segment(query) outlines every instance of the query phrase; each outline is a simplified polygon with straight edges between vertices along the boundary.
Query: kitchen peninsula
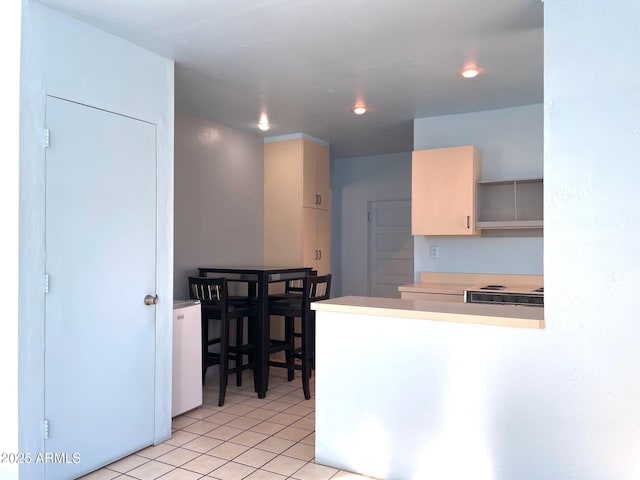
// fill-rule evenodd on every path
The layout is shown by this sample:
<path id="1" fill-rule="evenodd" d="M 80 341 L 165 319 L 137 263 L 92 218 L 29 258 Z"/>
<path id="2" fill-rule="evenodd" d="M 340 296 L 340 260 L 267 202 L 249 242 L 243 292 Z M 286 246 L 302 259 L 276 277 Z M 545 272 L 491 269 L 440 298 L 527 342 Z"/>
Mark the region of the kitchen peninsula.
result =
<path id="1" fill-rule="evenodd" d="M 316 318 L 316 462 L 378 478 L 492 478 L 494 451 L 492 425 L 500 415 L 501 403 L 509 400 L 493 398 L 492 381 L 497 373 L 517 375 L 518 363 L 535 361 L 535 355 L 517 348 L 533 336 L 544 336 L 544 309 L 531 306 L 491 305 L 409 299 L 390 299 L 348 296 L 312 304 Z"/>

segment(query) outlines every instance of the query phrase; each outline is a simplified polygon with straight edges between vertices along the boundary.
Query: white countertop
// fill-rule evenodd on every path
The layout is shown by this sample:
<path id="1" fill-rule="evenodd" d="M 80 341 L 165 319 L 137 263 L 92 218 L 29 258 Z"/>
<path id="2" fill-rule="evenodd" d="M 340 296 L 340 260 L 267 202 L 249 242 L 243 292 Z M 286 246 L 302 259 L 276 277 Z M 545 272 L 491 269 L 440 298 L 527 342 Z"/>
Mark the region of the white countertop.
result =
<path id="1" fill-rule="evenodd" d="M 527 306 L 497 305 L 443 302 L 421 300 L 352 296 L 345 296 L 319 302 L 312 303 L 311 308 L 317 311 L 323 311 L 397 317 L 441 321 L 507 326 L 540 329 L 544 328 L 544 309 L 540 307 Z"/>
<path id="2" fill-rule="evenodd" d="M 198 300 L 175 300 L 174 298 L 173 303 L 173 307 L 174 311 L 176 309 L 188 307 L 196 305 L 200 305 L 200 301 Z"/>

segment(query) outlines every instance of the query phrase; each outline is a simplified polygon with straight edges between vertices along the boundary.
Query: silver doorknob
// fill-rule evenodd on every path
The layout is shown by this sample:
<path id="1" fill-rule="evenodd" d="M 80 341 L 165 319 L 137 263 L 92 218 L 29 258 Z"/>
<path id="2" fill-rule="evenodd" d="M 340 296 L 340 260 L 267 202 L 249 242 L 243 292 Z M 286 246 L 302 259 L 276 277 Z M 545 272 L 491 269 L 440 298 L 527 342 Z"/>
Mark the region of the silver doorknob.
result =
<path id="1" fill-rule="evenodd" d="M 154 296 L 150 295 L 146 295 L 144 298 L 144 304 L 147 305 L 154 305 L 158 303 L 159 299 L 157 295 Z"/>

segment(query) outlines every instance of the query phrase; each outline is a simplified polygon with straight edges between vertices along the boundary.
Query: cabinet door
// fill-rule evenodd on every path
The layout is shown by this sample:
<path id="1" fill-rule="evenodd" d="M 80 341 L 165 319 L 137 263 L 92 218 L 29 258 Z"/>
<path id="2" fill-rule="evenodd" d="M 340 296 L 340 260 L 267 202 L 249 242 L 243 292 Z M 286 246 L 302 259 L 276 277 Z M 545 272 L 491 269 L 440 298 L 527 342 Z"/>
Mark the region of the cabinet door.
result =
<path id="1" fill-rule="evenodd" d="M 315 265 L 319 275 L 322 275 L 330 273 L 330 211 L 318 209 L 316 212 L 316 223 L 317 227 L 316 232 L 316 245 L 319 252 L 319 258 Z"/>
<path id="2" fill-rule="evenodd" d="M 475 235 L 475 185 L 479 170 L 479 152 L 472 146 L 414 151 L 412 157 L 412 235 Z"/>
<path id="3" fill-rule="evenodd" d="M 319 261 L 319 257 L 317 245 L 317 214 L 318 210 L 313 208 L 302 208 L 302 226 L 303 262 L 304 266 L 310 266 L 317 270 L 317 262 Z"/>
<path id="4" fill-rule="evenodd" d="M 328 147 L 319 144 L 305 139 L 303 145 L 303 207 L 328 209 L 329 195 L 329 152 Z"/>
<path id="5" fill-rule="evenodd" d="M 318 208 L 325 210 L 329 210 L 330 200 L 330 168 L 329 149 L 325 146 L 317 146 L 320 148 L 316 148 L 316 190 L 319 197 Z"/>
<path id="6" fill-rule="evenodd" d="M 304 266 L 312 266 L 320 275 L 329 273 L 330 267 L 330 216 L 329 211 L 325 210 L 310 208 L 303 208 L 303 260 Z"/>

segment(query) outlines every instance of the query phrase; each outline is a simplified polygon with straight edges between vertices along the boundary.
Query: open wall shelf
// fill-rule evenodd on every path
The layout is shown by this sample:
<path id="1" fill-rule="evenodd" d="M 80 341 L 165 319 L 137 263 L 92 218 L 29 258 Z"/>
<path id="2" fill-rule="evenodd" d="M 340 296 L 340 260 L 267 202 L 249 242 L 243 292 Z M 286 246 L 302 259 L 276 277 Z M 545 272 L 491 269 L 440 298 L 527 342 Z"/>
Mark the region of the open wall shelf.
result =
<path id="1" fill-rule="evenodd" d="M 490 181 L 480 181 L 476 183 L 477 207 L 476 227 L 483 229 L 543 228 L 543 179 L 539 178 L 529 179 Z"/>

